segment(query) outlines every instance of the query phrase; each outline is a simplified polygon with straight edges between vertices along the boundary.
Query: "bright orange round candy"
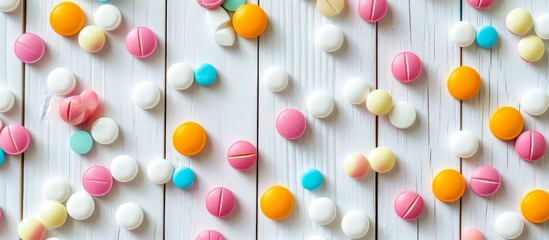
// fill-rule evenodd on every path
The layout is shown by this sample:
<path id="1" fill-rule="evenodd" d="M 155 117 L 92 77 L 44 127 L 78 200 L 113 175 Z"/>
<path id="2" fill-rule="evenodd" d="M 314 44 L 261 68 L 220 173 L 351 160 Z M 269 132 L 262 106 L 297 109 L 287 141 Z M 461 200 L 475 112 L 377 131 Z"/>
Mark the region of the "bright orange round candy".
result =
<path id="1" fill-rule="evenodd" d="M 207 136 L 205 131 L 202 126 L 195 122 L 185 122 L 179 126 L 174 132 L 172 137 L 172 141 L 175 149 L 180 153 L 187 156 L 192 156 L 200 153 L 205 146 L 207 141 Z"/>
<path id="2" fill-rule="evenodd" d="M 244 4 L 237 9 L 233 16 L 233 26 L 237 34 L 245 38 L 254 38 L 260 36 L 265 30 L 267 26 L 268 20 L 267 16 L 263 9 L 256 5 L 252 4 Z"/>
<path id="3" fill-rule="evenodd" d="M 506 106 L 498 109 L 492 114 L 489 120 L 489 127 L 493 135 L 497 138 L 505 141 L 514 139 L 519 136 L 523 129 L 524 123 L 523 117 L 520 112 L 516 109 L 512 107 Z"/>
<path id="4" fill-rule="evenodd" d="M 524 218 L 529 221 L 535 223 L 542 223 L 549 220 L 549 195 L 546 191 L 537 189 L 529 192 L 524 197 L 521 202 L 520 209 L 521 207 L 521 212 Z"/>
<path id="5" fill-rule="evenodd" d="M 466 183 L 461 173 L 453 169 L 445 169 L 437 174 L 434 179 L 432 183 L 432 190 L 436 198 L 443 202 L 450 203 L 456 201 L 460 199 L 464 193 L 466 188 Z"/>
<path id="6" fill-rule="evenodd" d="M 59 4 L 53 8 L 50 14 L 50 24 L 54 31 L 59 34 L 63 36 L 72 36 L 78 34 L 84 25 L 85 21 L 85 17 L 84 13 L 80 7 L 76 3 L 66 1 Z"/>
<path id="7" fill-rule="evenodd" d="M 479 92 L 481 88 L 481 80 L 480 76 L 477 71 L 470 67 L 466 66 L 460 66 L 455 69 L 451 74 L 448 79 L 447 83 L 447 87 L 450 94 L 455 98 L 459 100 L 467 100 L 472 98 L 476 96 Z"/>
<path id="8" fill-rule="evenodd" d="M 289 216 L 293 210 L 294 204 L 294 199 L 291 192 L 287 188 L 280 186 L 276 185 L 266 190 L 263 194 L 260 200 L 260 206 L 262 211 L 265 216 L 273 220 L 281 220 Z"/>

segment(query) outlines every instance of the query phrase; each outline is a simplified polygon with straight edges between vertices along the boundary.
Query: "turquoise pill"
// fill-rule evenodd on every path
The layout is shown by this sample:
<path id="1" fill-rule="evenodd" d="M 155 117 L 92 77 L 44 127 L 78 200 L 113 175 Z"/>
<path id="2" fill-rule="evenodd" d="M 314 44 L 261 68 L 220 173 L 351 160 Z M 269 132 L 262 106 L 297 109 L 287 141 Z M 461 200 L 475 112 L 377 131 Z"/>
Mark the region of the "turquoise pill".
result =
<path id="1" fill-rule="evenodd" d="M 5 155 L 4 151 L 0 148 L 0 165 L 2 165 L 4 163 L 5 159 Z"/>
<path id="2" fill-rule="evenodd" d="M 315 169 L 309 169 L 303 174 L 301 180 L 302 187 L 308 190 L 313 191 L 317 189 L 321 186 L 323 182 L 323 178 L 322 174 L 319 170 Z"/>
<path id="3" fill-rule="evenodd" d="M 208 86 L 213 84 L 216 81 L 217 75 L 216 69 L 210 64 L 206 63 L 197 68 L 194 74 L 195 81 L 199 84 L 204 86 Z"/>
<path id="4" fill-rule="evenodd" d="M 174 185 L 178 187 L 178 188 L 187 189 L 191 187 L 194 183 L 195 179 L 195 175 L 192 169 L 191 169 L 187 167 L 181 167 L 177 169 L 176 169 L 173 175 L 173 181 Z"/>
<path id="5" fill-rule="evenodd" d="M 497 44 L 498 38 L 498 34 L 496 29 L 492 26 L 484 26 L 477 32 L 476 41 L 479 46 L 483 48 L 490 48 Z"/>
<path id="6" fill-rule="evenodd" d="M 237 10 L 240 6 L 244 5 L 245 1 L 246 0 L 225 0 L 222 5 L 223 7 L 224 8 L 229 11 L 233 11 L 233 12 Z"/>
<path id="7" fill-rule="evenodd" d="M 100 2 L 105 3 L 111 1 L 109 0 L 97 0 Z"/>
<path id="8" fill-rule="evenodd" d="M 92 137 L 88 132 L 84 131 L 77 131 L 71 136 L 70 141 L 70 146 L 73 152 L 74 152 L 81 155 L 86 154 L 92 149 L 93 145 L 93 141 Z"/>

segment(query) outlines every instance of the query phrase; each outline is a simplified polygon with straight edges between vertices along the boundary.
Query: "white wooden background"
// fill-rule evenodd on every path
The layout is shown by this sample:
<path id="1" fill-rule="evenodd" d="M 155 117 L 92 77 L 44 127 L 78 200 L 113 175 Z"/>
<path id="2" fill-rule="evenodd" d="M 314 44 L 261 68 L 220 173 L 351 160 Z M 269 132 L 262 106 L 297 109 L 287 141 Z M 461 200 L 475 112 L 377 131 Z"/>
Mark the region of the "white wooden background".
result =
<path id="1" fill-rule="evenodd" d="M 107 45 L 99 54 L 87 54 L 79 48 L 76 37 L 62 37 L 53 32 L 47 21 L 51 8 L 62 0 L 23 0 L 18 9 L 10 13 L 0 13 L 0 46 L 7 46 L 0 49 L 0 85 L 9 87 L 18 99 L 14 110 L 0 115 L 5 124 L 22 123 L 31 131 L 33 142 L 30 149 L 21 157 L 10 156 L 0 168 L 0 207 L 5 215 L 0 225 L 0 239 L 17 239 L 17 223 L 22 217 L 36 215 L 42 203 L 42 183 L 52 177 L 59 176 L 71 182 L 71 192 L 82 190 L 80 179 L 85 168 L 96 164 L 109 166 L 112 158 L 126 153 L 139 161 L 140 173 L 131 183 L 117 183 L 109 196 L 95 198 L 96 211 L 90 219 L 83 221 L 68 220 L 62 228 L 47 231 L 47 235 L 68 239 L 191 239 L 205 229 L 218 229 L 228 239 L 305 239 L 320 234 L 330 239 L 346 239 L 340 228 L 341 217 L 348 211 L 358 209 L 367 214 L 372 226 L 365 239 L 459 239 L 460 232 L 470 227 L 478 227 L 488 239 L 500 239 L 493 226 L 496 215 L 509 210 L 519 212 L 519 203 L 523 195 L 534 188 L 549 189 L 547 158 L 530 164 L 517 158 L 512 142 L 500 142 L 490 134 L 487 123 L 490 114 L 498 107 L 506 105 L 518 107 L 523 90 L 534 87 L 548 88 L 549 67 L 547 54 L 539 63 L 526 63 L 517 55 L 516 48 L 519 38 L 505 29 L 504 20 L 507 13 L 518 6 L 528 9 L 536 16 L 549 11 L 549 3 L 544 1 L 498 0 L 490 9 L 478 10 L 459 0 L 390 0 L 389 14 L 377 25 L 361 21 L 356 9 L 359 0 L 347 0 L 344 12 L 336 18 L 326 18 L 316 10 L 314 0 L 254 0 L 247 3 L 260 4 L 269 16 L 269 26 L 261 39 L 238 39 L 234 47 L 221 47 L 215 44 L 207 28 L 204 10 L 193 0 L 112 0 L 122 13 L 124 20 L 120 28 L 107 34 Z M 120 138 L 112 145 L 96 145 L 90 154 L 83 156 L 72 153 L 68 144 L 69 135 L 80 129 L 89 130 L 91 126 L 72 127 L 61 121 L 57 114 L 59 99 L 46 89 L 46 77 L 54 67 L 66 67 L 74 72 L 78 80 L 78 91 L 89 88 L 97 91 L 104 103 L 99 115 L 113 118 L 121 128 Z M 391 92 L 395 101 L 407 100 L 417 109 L 418 121 L 411 129 L 399 130 L 391 126 L 386 117 L 373 117 L 363 105 L 353 106 L 344 101 L 341 90 L 346 79 L 357 76 L 366 78 L 372 88 L 381 88 Z M 502 173 L 503 185 L 494 197 L 480 197 L 467 190 L 462 200 L 451 204 L 442 203 L 433 197 L 430 186 L 434 175 L 446 167 L 460 170 L 467 179 L 475 167 L 484 164 L 492 165 Z M 388 146 L 394 150 L 398 158 L 396 167 L 388 174 L 375 174 L 372 170 L 365 179 L 355 180 L 345 176 L 342 167 L 345 156 L 353 151 L 368 154 L 375 146 Z M 208 88 L 196 85 L 185 91 L 177 91 L 165 85 L 166 68 L 179 60 L 196 66 L 207 62 L 217 67 L 219 75 L 218 82 Z M 447 31 L 461 17 L 478 27 L 493 24 L 499 30 L 500 42 L 493 49 L 482 49 L 474 45 L 461 50 L 447 42 Z M 176 167 L 189 166 L 197 173 L 197 180 L 192 189 L 182 190 L 169 183 L 164 187 L 148 182 L 145 172 L 147 163 L 156 158 L 167 158 Z M 287 220 L 277 222 L 266 219 L 258 209 L 257 202 L 263 191 L 275 183 L 288 187 L 296 199 L 295 211 Z M 173 150 L 171 140 L 172 131 L 184 121 L 197 121 L 207 129 L 209 141 L 203 153 L 191 158 L 182 156 Z M 461 103 L 451 97 L 446 90 L 446 77 L 459 64 L 472 66 L 481 74 L 483 84 L 480 96 Z M 155 32 L 160 46 L 153 56 L 144 60 L 135 59 L 127 53 L 124 44 L 125 33 L 137 26 L 147 26 Z M 31 65 L 22 65 L 14 55 L 12 47 L 14 40 L 24 31 L 38 33 L 47 42 L 47 54 L 41 62 Z M 289 107 L 303 110 L 310 128 L 299 141 L 286 141 L 275 132 L 274 121 L 278 112 Z M 400 51 L 413 51 L 424 61 L 424 72 L 417 82 L 405 85 L 396 81 L 390 72 L 390 61 Z M 224 159 L 227 148 L 237 139 L 256 143 L 260 154 L 257 168 L 243 173 L 233 170 Z M 228 187 L 236 194 L 238 203 L 235 211 L 228 219 L 217 219 L 206 212 L 204 201 L 207 192 L 218 185 Z M 418 221 L 407 222 L 398 218 L 393 209 L 394 197 L 403 190 L 418 191 L 424 199 L 426 208 Z M 460 160 L 451 154 L 447 145 L 449 135 L 461 129 L 473 131 L 481 141 L 481 148 L 473 158 Z M 307 216 L 307 203 L 321 195 L 335 200 L 339 214 L 331 225 L 321 227 L 312 223 Z M 346 39 L 342 49 L 330 55 L 314 47 L 315 30 L 328 23 L 334 23 L 343 29 Z M 152 110 L 142 110 L 131 103 L 131 88 L 140 81 L 152 81 L 161 89 L 164 101 Z M 126 200 L 136 202 L 145 210 L 145 221 L 141 227 L 133 231 L 121 230 L 114 221 L 115 209 Z M 326 119 L 316 119 L 306 113 L 305 103 L 308 94 L 320 90 L 332 94 L 336 104 L 334 112 Z M 272 93 L 262 86 L 262 73 L 271 66 L 282 66 L 292 77 L 289 87 L 281 93 Z M 326 183 L 318 191 L 308 192 L 299 185 L 302 172 L 312 167 L 322 170 Z M 527 223 L 521 239 L 549 239 L 549 225 Z M 532 117 L 525 114 L 526 128 L 548 133 L 547 115 Z M 85 12 L 87 24 L 93 24 L 93 13 L 101 3 L 90 0 L 75 0 Z"/>

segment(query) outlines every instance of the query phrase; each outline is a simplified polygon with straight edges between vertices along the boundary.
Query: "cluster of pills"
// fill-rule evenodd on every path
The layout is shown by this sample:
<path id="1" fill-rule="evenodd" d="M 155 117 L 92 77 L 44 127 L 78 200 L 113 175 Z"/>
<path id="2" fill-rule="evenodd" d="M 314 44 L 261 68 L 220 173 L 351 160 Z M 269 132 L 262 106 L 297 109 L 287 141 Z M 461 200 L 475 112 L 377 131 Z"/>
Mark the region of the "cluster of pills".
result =
<path id="1" fill-rule="evenodd" d="M 205 63 L 201 65 L 196 70 L 193 70 L 192 66 L 186 63 L 181 62 L 177 62 L 170 66 L 167 72 L 167 83 L 173 88 L 180 91 L 188 89 L 193 83 L 195 81 L 202 86 L 209 86 L 215 83 L 217 79 L 217 72 L 214 66 L 210 65 L 212 64 Z"/>
<path id="2" fill-rule="evenodd" d="M 384 18 L 388 11 L 389 5 L 387 0 L 359 0 L 357 8 L 359 14 L 364 21 L 371 23 L 376 23 Z M 345 0 L 316 0 L 316 7 L 321 14 L 327 17 L 334 17 L 340 14 L 343 10 L 345 6 Z"/>

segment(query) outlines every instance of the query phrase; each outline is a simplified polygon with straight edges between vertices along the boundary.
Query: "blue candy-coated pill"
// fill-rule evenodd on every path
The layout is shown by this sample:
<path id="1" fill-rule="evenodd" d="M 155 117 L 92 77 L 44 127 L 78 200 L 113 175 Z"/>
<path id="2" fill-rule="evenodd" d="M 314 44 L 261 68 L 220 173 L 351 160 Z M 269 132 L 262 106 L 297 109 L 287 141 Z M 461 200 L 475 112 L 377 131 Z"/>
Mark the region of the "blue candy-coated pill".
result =
<path id="1" fill-rule="evenodd" d="M 190 188 L 194 183 L 195 179 L 195 175 L 192 169 L 191 169 L 187 167 L 181 167 L 177 169 L 176 169 L 173 175 L 173 179 L 172 180 L 175 186 L 179 188 L 186 189 Z"/>
<path id="2" fill-rule="evenodd" d="M 322 174 L 319 170 L 311 168 L 313 169 L 309 169 L 302 175 L 301 182 L 302 186 L 306 189 L 312 191 L 319 189 L 323 182 L 323 176 Z"/>
<path id="3" fill-rule="evenodd" d="M 224 0 L 223 5 L 222 3 L 223 8 L 224 8 L 229 11 L 235 11 L 241 6 L 245 4 L 245 0 Z"/>
<path id="4" fill-rule="evenodd" d="M 81 155 L 86 154 L 92 149 L 93 145 L 93 139 L 89 132 L 83 131 L 77 131 L 71 136 L 70 141 L 70 146 L 73 152 L 74 152 Z"/>
<path id="5" fill-rule="evenodd" d="M 216 80 L 217 76 L 217 73 L 215 67 L 214 67 L 210 64 L 205 63 L 207 64 L 203 64 L 199 67 L 198 67 L 194 73 L 194 77 L 196 82 L 201 85 L 206 86 L 212 85 Z"/>
<path id="6" fill-rule="evenodd" d="M 105 3 L 111 1 L 109 0 L 97 0 L 100 2 Z"/>
<path id="7" fill-rule="evenodd" d="M 4 151 L 0 148 L 0 165 L 2 165 L 4 163 L 5 159 L 5 155 Z"/>
<path id="8" fill-rule="evenodd" d="M 476 41 L 479 46 L 485 48 L 490 48 L 497 44 L 498 38 L 498 34 L 496 29 L 492 26 L 484 26 L 477 32 Z"/>

